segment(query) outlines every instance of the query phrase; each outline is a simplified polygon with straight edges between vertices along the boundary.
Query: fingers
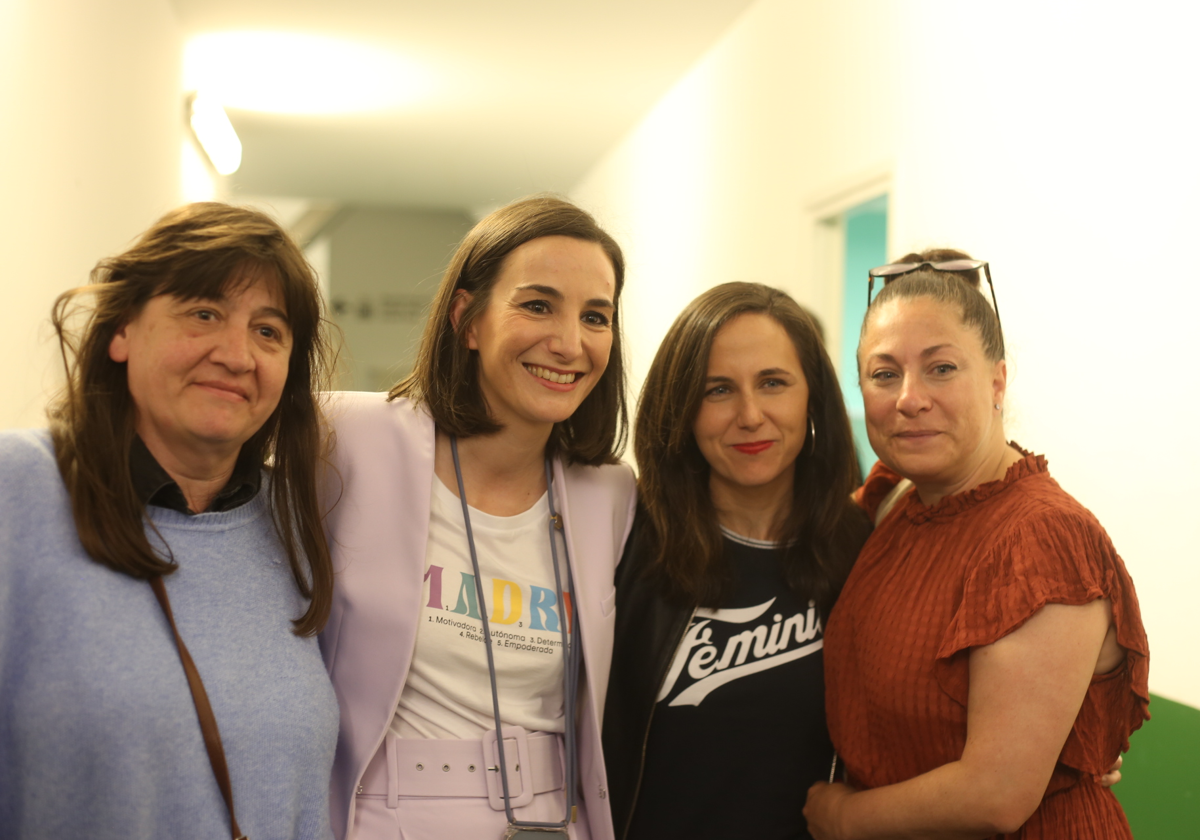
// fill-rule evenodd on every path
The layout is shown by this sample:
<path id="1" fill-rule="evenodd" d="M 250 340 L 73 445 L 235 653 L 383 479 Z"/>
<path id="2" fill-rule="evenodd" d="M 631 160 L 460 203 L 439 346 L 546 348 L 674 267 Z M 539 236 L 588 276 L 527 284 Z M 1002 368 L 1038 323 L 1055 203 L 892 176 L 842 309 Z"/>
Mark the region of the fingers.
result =
<path id="1" fill-rule="evenodd" d="M 1100 777 L 1099 782 L 1104 788 L 1109 788 L 1121 781 L 1122 775 L 1119 769 L 1123 763 L 1123 756 L 1118 756 L 1108 772 Z"/>

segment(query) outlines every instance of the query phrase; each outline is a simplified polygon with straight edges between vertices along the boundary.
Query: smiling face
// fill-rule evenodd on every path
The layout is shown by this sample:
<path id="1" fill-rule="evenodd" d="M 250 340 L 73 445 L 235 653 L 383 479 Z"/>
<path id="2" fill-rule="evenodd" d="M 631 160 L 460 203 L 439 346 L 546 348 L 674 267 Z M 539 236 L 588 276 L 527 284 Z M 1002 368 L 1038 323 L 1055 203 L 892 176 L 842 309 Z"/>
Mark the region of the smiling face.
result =
<path id="1" fill-rule="evenodd" d="M 971 488 L 1004 451 L 1006 446 L 998 404 L 1002 406 L 1006 383 L 1005 361 L 991 361 L 986 357 L 978 331 L 964 324 L 955 307 L 924 297 L 892 299 L 872 314 L 860 343 L 858 360 L 868 433 L 872 447 L 886 465 L 914 482 L 924 498 L 937 498 Z"/>
<path id="2" fill-rule="evenodd" d="M 612 322 L 615 312 L 615 277 L 612 264 L 600 244 L 564 236 L 546 236 L 526 242 L 508 254 L 491 289 L 486 309 L 466 327 L 467 346 L 478 353 L 479 384 L 493 419 L 508 429 L 548 434 L 554 423 L 568 420 L 596 385 L 607 367 L 613 340 Z M 460 317 L 469 298 L 464 291 L 456 303 L 453 318 Z"/>
<path id="3" fill-rule="evenodd" d="M 254 277 L 219 299 L 187 300 L 164 294 L 150 298 L 138 316 L 117 331 L 108 348 L 111 360 L 127 364 L 127 383 L 136 408 L 135 429 L 159 462 L 169 461 L 176 468 L 201 461 L 235 458 L 241 447 L 262 426 L 278 405 L 288 372 L 292 338 L 285 312 L 273 278 Z"/>
<path id="4" fill-rule="evenodd" d="M 764 492 L 781 500 L 793 491 L 794 463 L 804 446 L 808 430 L 809 389 L 795 345 L 783 327 L 768 314 L 748 313 L 732 318 L 717 331 L 710 350 L 704 395 L 692 429 L 697 445 L 710 466 L 710 489 L 716 506 L 722 508 L 722 501 L 752 492 L 761 499 Z"/>

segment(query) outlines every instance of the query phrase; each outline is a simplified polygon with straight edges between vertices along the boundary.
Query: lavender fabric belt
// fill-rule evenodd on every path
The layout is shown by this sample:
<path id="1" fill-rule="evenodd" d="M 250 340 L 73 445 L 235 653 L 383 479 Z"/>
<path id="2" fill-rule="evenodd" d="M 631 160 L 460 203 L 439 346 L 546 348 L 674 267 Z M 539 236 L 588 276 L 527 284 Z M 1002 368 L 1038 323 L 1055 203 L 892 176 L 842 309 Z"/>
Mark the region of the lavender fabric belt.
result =
<path id="1" fill-rule="evenodd" d="M 405 739 L 388 732 L 383 746 L 368 764 L 356 792 L 360 796 L 387 797 L 389 807 L 397 807 L 399 797 L 487 797 L 496 810 L 505 810 L 498 776 L 499 762 L 494 729 L 480 739 Z M 561 736 L 553 733 L 528 734 L 522 727 L 504 726 L 504 737 L 512 807 L 521 807 L 532 800 L 533 795 L 562 789 L 564 784 Z"/>

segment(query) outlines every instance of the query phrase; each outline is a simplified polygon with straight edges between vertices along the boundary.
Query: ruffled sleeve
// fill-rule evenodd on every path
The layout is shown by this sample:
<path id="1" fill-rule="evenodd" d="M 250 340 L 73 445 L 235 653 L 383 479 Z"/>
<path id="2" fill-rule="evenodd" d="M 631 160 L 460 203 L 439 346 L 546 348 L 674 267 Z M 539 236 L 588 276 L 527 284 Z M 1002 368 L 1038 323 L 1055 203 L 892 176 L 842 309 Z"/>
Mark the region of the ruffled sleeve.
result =
<path id="1" fill-rule="evenodd" d="M 971 648 L 988 645 L 1013 632 L 1046 604 L 1082 605 L 1102 597 L 1110 600 L 1118 642 L 1126 652 L 1126 661 L 1113 672 L 1094 677 L 1059 761 L 1080 771 L 1093 774 L 1105 773 L 1117 753 L 1128 749 L 1128 736 L 1148 718 L 1148 646 L 1132 581 L 1105 532 L 1091 514 L 1081 507 L 1067 510 L 1047 510 L 1024 517 L 995 538 L 995 544 L 965 573 L 962 599 L 942 639 L 937 656 L 937 679 L 942 689 L 965 707 L 968 693 L 968 671 L 961 659 L 967 656 Z"/>

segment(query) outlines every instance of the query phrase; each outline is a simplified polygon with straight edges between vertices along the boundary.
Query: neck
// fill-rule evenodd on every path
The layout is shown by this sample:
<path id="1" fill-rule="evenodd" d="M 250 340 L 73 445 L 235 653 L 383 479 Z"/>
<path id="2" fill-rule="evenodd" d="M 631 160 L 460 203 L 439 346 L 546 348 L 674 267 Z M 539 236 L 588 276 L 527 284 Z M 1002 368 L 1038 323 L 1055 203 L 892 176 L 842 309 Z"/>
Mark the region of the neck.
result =
<path id="1" fill-rule="evenodd" d="M 730 531 L 748 538 L 769 541 L 778 541 L 782 537 L 783 527 L 791 508 L 793 475 L 789 469 L 786 473 L 787 481 L 756 487 L 731 486 L 724 483 L 715 474 L 710 477 L 710 495 L 720 524 Z"/>
<path id="2" fill-rule="evenodd" d="M 155 459 L 180 488 L 191 512 L 201 513 L 208 509 L 212 501 L 228 482 L 236 465 L 240 446 L 230 451 L 226 448 L 189 450 L 182 452 L 168 446 L 156 436 L 142 434 L 142 440 Z"/>
<path id="3" fill-rule="evenodd" d="M 481 435 L 458 439 L 457 445 L 468 505 L 484 512 L 499 516 L 515 515 L 529 509 L 546 490 L 544 461 L 549 429 L 543 434 L 517 434 L 506 429 L 492 435 Z M 457 497 L 459 493 L 449 436 L 438 431 L 435 458 L 435 474 Z"/>
<path id="4" fill-rule="evenodd" d="M 932 506 L 949 496 L 969 491 L 982 484 L 1003 479 L 1009 468 L 1025 456 L 1001 438 L 998 443 L 994 443 L 983 452 L 968 473 L 959 480 L 949 484 L 923 484 L 914 482 L 919 498 L 925 505 Z"/>

